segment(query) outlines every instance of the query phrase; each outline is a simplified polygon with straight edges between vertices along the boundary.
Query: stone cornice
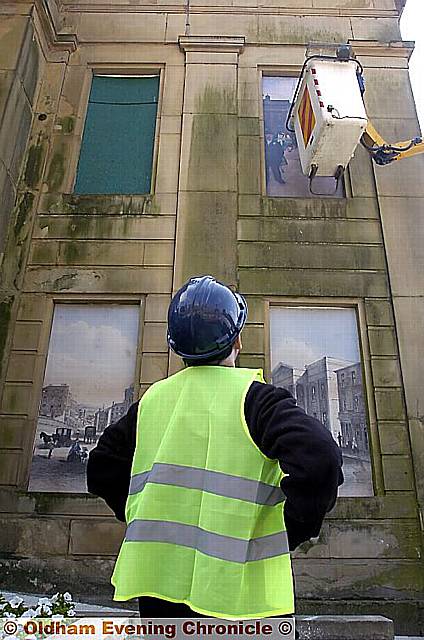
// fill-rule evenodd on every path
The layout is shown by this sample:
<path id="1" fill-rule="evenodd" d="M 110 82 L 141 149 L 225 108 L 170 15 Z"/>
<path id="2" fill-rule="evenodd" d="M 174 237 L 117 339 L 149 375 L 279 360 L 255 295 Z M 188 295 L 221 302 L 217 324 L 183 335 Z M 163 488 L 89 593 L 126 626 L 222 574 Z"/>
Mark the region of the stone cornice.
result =
<path id="1" fill-rule="evenodd" d="M 245 45 L 245 36 L 180 36 L 177 40 L 182 51 L 187 52 L 202 52 L 237 53 L 241 53 Z"/>
<path id="2" fill-rule="evenodd" d="M 414 50 L 415 42 L 407 41 L 393 41 L 385 43 L 371 40 L 351 40 L 349 41 L 353 48 L 355 54 L 359 56 L 380 57 L 392 57 L 405 58 L 409 60 Z"/>

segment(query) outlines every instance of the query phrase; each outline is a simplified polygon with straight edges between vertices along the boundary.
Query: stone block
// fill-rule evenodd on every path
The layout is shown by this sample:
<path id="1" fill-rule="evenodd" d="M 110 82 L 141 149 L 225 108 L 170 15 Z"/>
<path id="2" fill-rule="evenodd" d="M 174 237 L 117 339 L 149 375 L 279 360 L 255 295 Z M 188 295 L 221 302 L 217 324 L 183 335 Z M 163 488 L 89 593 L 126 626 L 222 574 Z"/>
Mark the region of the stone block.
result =
<path id="1" fill-rule="evenodd" d="M 238 121 L 238 132 L 239 136 L 260 136 L 262 130 L 262 126 L 259 118 L 245 117 L 240 117 Z"/>
<path id="2" fill-rule="evenodd" d="M 260 154 L 262 149 L 261 138 L 252 136 L 240 136 L 238 146 L 238 157 L 239 193 L 244 194 L 259 194 L 261 190 L 262 167 L 260 158 Z"/>
<path id="3" fill-rule="evenodd" d="M 416 519 L 407 520 L 382 522 L 383 521 L 356 521 L 346 522 L 332 521 L 328 543 L 329 547 L 329 557 L 334 558 L 355 558 L 359 557 L 374 558 L 407 558 L 416 559 L 419 551 L 419 529 Z"/>
<path id="4" fill-rule="evenodd" d="M 63 515 L 70 516 L 115 517 L 112 511 L 101 498 L 96 498 L 90 494 L 76 494 L 37 492 L 31 492 L 31 497 L 33 506 L 32 510 L 41 515 Z M 25 502 L 21 507 L 22 496 L 20 496 L 18 503 L 18 509 L 26 508 Z"/>
<path id="5" fill-rule="evenodd" d="M 195 114 L 237 114 L 237 97 L 236 93 L 237 73 L 236 65 L 232 65 L 215 63 L 216 64 L 187 64 L 186 69 L 186 77 L 184 107 L 184 113 Z"/>
<path id="6" fill-rule="evenodd" d="M 304 44 L 310 42 L 338 43 L 348 41 L 352 36 L 350 21 L 348 18 L 334 17 L 330 18 L 323 16 L 295 16 L 259 15 L 259 32 L 258 39 L 261 44 L 271 43 L 282 44 Z"/>
<path id="7" fill-rule="evenodd" d="M 257 42 L 257 16 L 240 13 L 232 13 L 224 11 L 221 13 L 195 13 L 191 15 L 190 21 L 192 33 L 198 36 L 245 36 L 247 40 L 251 43 Z M 168 25 L 172 25 L 175 20 L 175 16 L 169 15 Z M 181 21 L 177 28 L 181 29 Z M 185 33 L 183 29 L 179 34 Z M 170 30 L 167 35 L 170 36 Z"/>
<path id="8" fill-rule="evenodd" d="M 34 373 L 36 362 L 36 355 L 23 353 L 12 352 L 10 355 L 8 364 L 6 380 L 9 382 L 32 382 L 34 378 Z"/>
<path id="9" fill-rule="evenodd" d="M 416 118 L 416 110 L 408 70 L 406 69 L 384 69 L 383 72 L 381 68 L 371 69 L 365 69 L 366 91 L 364 95 L 367 115 L 373 121 L 378 118 L 387 118 L 391 119 L 404 118 Z"/>
<path id="10" fill-rule="evenodd" d="M 145 354 L 142 356 L 141 369 L 141 382 L 144 384 L 150 384 L 167 377 L 168 369 L 168 356 L 164 354 Z"/>
<path id="11" fill-rule="evenodd" d="M 395 492 L 381 496 L 373 496 L 349 498 L 338 497 L 335 507 L 326 517 L 326 520 L 341 520 L 345 522 L 352 520 L 364 520 L 368 519 L 377 520 L 388 520 L 393 519 L 393 514 L 396 514 L 396 519 L 414 519 L 416 516 L 416 503 L 414 494 L 405 492 L 401 494 Z"/>
<path id="12" fill-rule="evenodd" d="M 184 191 L 219 191 L 224 192 L 228 191 L 237 192 L 237 116 L 222 114 L 184 114 L 183 119 L 183 132 L 181 158 L 180 189 Z"/>
<path id="13" fill-rule="evenodd" d="M 70 553 L 74 555 L 117 555 L 125 534 L 125 524 L 116 522 L 104 522 L 92 518 L 83 520 L 72 520 L 70 530 Z"/>
<path id="14" fill-rule="evenodd" d="M 424 505 L 424 420 L 422 416 L 409 419 L 409 429 L 412 454 L 414 468 L 415 482 L 420 509 L 423 511 Z"/>
<path id="15" fill-rule="evenodd" d="M 15 186 L 9 175 L 3 162 L 0 159 L 0 208 L 1 212 L 0 223 L 0 255 L 3 251 L 6 243 L 12 211 L 16 196 L 16 191 Z"/>
<path id="16" fill-rule="evenodd" d="M 162 108 L 162 116 L 173 116 L 180 117 L 183 109 L 185 72 L 184 62 L 182 59 L 182 64 L 178 65 L 167 65 L 164 77 L 163 85 Z"/>
<path id="17" fill-rule="evenodd" d="M 282 243 L 272 242 L 268 243 L 262 242 L 243 242 L 238 244 L 239 260 L 239 266 L 296 268 L 347 269 L 363 269 L 384 270 L 385 265 L 383 248 L 377 246 L 345 245 L 342 246 L 336 245 L 331 246 L 318 244 Z"/>
<path id="18" fill-rule="evenodd" d="M 259 218 L 239 219 L 238 224 L 238 239 L 250 241 L 293 242 L 303 242 L 350 243 L 381 244 L 381 233 L 378 221 L 368 220 L 291 220 L 266 217 L 268 218 Z"/>
<path id="19" fill-rule="evenodd" d="M 382 17 L 374 17 L 360 18 L 352 17 L 350 21 L 353 34 L 353 40 L 375 40 L 383 43 L 403 40 L 400 32 L 399 19 L 390 17 L 386 18 Z M 352 38 L 352 34 L 348 37 Z"/>
<path id="20" fill-rule="evenodd" d="M 248 99 L 238 99 L 238 111 L 239 117 L 244 118 L 254 118 L 259 119 L 261 114 L 260 102 L 256 99 L 246 100 Z"/>
<path id="21" fill-rule="evenodd" d="M 375 396 L 377 416 L 378 420 L 391 420 L 396 421 L 403 420 L 405 416 L 403 397 L 401 389 L 377 389 L 375 392 Z"/>
<path id="22" fill-rule="evenodd" d="M 265 319 L 265 302 L 262 297 L 250 296 L 246 296 L 246 300 L 248 307 L 248 312 L 247 323 L 263 324 Z"/>
<path id="23" fill-rule="evenodd" d="M 27 384 L 7 383 L 4 387 L 1 409 L 2 413 L 6 413 L 14 415 L 22 415 L 29 414 L 31 409 L 32 401 L 31 392 L 32 394 L 32 384 Z"/>
<path id="24" fill-rule="evenodd" d="M 118 13 L 90 13 L 82 12 L 80 19 L 80 23 L 78 29 L 78 36 L 79 42 L 84 43 L 94 42 L 98 43 L 105 42 L 116 42 L 117 38 L 122 42 L 165 42 L 166 21 L 167 13 L 149 13 L 146 20 L 146 14 L 140 13 L 130 13 L 126 12 Z"/>
<path id="25" fill-rule="evenodd" d="M 79 267 L 70 268 L 60 267 L 56 268 L 34 267 L 29 267 L 25 273 L 24 292 L 44 292 L 48 293 L 69 292 L 89 294 L 96 293 L 120 293 L 124 292 L 137 294 L 148 293 L 165 293 L 170 292 L 172 284 L 172 269 L 168 267 L 117 267 L 87 268 L 83 269 Z"/>
<path id="26" fill-rule="evenodd" d="M 21 453 L 21 452 L 2 450 L 0 450 L 0 485 L 6 485 L 15 486 L 18 481 L 18 477 Z M 2 527 L 2 539 L 7 540 L 4 529 Z"/>
<path id="27" fill-rule="evenodd" d="M 101 265 L 110 266 L 127 265 L 142 266 L 144 263 L 144 243 L 140 241 L 128 241 L 128 242 L 116 240 L 99 242 L 91 241 L 81 242 L 73 240 L 71 241 L 62 241 L 58 244 L 60 248 L 57 260 L 57 264 L 62 265 L 71 265 L 92 266 Z"/>
<path id="28" fill-rule="evenodd" d="M 379 210 L 376 198 L 366 197 L 360 197 L 356 197 L 347 199 L 346 204 L 346 218 L 358 218 L 379 219 Z"/>
<path id="29" fill-rule="evenodd" d="M 247 354 L 242 353 L 238 358 L 238 364 L 240 367 L 247 368 L 260 369 L 265 370 L 265 360 L 263 356 Z M 243 336 L 242 337 L 242 343 L 243 341 Z"/>
<path id="30" fill-rule="evenodd" d="M 422 419 L 424 412 L 424 402 L 422 381 L 423 377 L 423 368 L 424 338 L 422 326 L 422 320 L 424 316 L 424 297 L 403 297 L 394 299 L 394 305 L 398 335 L 400 356 L 408 414 L 410 418 Z"/>
<path id="31" fill-rule="evenodd" d="M 402 381 L 400 371 L 399 364 L 397 359 L 379 358 L 372 358 L 371 361 L 374 385 L 377 387 L 399 387 L 402 385 Z"/>
<path id="32" fill-rule="evenodd" d="M 384 355 L 397 355 L 397 348 L 396 337 L 393 328 L 375 328 L 373 327 L 368 329 L 368 335 L 371 355 L 383 356 Z"/>
<path id="33" fill-rule="evenodd" d="M 24 89 L 30 105 L 34 106 L 34 99 L 42 68 L 42 61 L 43 57 L 41 56 L 37 39 L 35 38 L 33 25 L 30 21 L 26 30 L 21 48 L 17 69 L 17 74 L 21 80 Z"/>
<path id="34" fill-rule="evenodd" d="M 25 433 L 28 427 L 28 423 L 25 419 L 8 416 L 0 416 L 0 449 L 22 449 L 25 439 Z"/>
<path id="35" fill-rule="evenodd" d="M 365 308 L 367 324 L 368 326 L 373 325 L 377 326 L 382 325 L 393 326 L 394 323 L 392 306 L 390 300 L 377 300 L 367 299 L 365 302 Z"/>
<path id="36" fill-rule="evenodd" d="M 44 295 L 22 295 L 20 301 L 17 319 L 20 320 L 33 320 L 44 321 L 46 314 L 46 300 Z"/>
<path id="37" fill-rule="evenodd" d="M 73 166 L 73 160 L 78 157 L 81 146 L 81 141 L 79 137 L 74 135 L 63 133 L 63 129 L 61 133 L 51 135 L 51 146 L 44 174 L 43 189 L 50 193 L 55 192 L 65 192 L 71 190 L 75 176 L 70 174 Z"/>
<path id="38" fill-rule="evenodd" d="M 169 134 L 181 134 L 182 123 L 181 120 L 181 116 L 173 115 L 167 115 L 161 117 L 160 122 L 160 135 Z"/>
<path id="39" fill-rule="evenodd" d="M 264 354 L 264 325 L 254 325 L 250 324 L 245 326 L 242 337 L 243 351 L 246 354 Z"/>
<path id="40" fill-rule="evenodd" d="M 66 555 L 68 551 L 69 535 L 69 520 L 57 517 L 53 518 L 35 518 L 31 517 L 11 518 L 3 519 L 2 524 L 3 540 L 2 551 L 18 555 L 29 556 L 43 556 Z"/>
<path id="41" fill-rule="evenodd" d="M 175 228 L 175 216 L 148 216 L 138 217 L 121 215 L 117 217 L 77 215 L 68 216 L 62 215 L 54 216 L 38 216 L 34 231 L 33 238 L 98 240 L 96 239 L 125 240 L 174 240 Z"/>
<path id="42" fill-rule="evenodd" d="M 0 156 L 8 170 L 13 181 L 16 185 L 22 164 L 25 148 L 28 140 L 32 114 L 30 105 L 20 82 L 16 79 L 11 86 L 6 108 L 3 115 L 2 125 L 0 131 Z"/>
<path id="43" fill-rule="evenodd" d="M 282 296 L 330 296 L 345 297 L 348 290 L 350 296 L 364 297 L 369 296 L 381 297 L 388 294 L 388 287 L 385 275 L 380 273 L 323 271 L 317 270 L 312 271 L 291 269 L 291 270 L 258 268 L 239 268 L 239 275 L 240 291 L 247 294 L 256 294 Z"/>
<path id="44" fill-rule="evenodd" d="M 20 321 L 15 326 L 12 348 L 15 350 L 36 351 L 38 349 L 42 325 L 40 322 Z"/>
<path id="45" fill-rule="evenodd" d="M 145 245 L 143 264 L 147 266 L 172 266 L 174 261 L 174 242 L 146 242 Z"/>
<path id="46" fill-rule="evenodd" d="M 157 165 L 157 169 L 155 181 L 155 191 L 159 193 L 176 193 L 178 189 L 179 162 L 181 138 L 179 134 L 161 134 L 159 141 L 159 147 Z"/>
<path id="47" fill-rule="evenodd" d="M 70 68 L 64 63 L 56 63 L 48 63 L 45 65 L 39 97 L 37 103 L 37 112 L 47 114 L 56 114 L 58 110 L 60 92 L 65 72 L 65 68 Z"/>
<path id="48" fill-rule="evenodd" d="M 199 193 L 188 192 L 180 193 L 176 255 L 176 274 L 174 278 L 174 287 L 182 286 L 186 279 L 194 274 L 209 273 L 229 284 L 236 284 L 236 276 L 237 260 L 235 248 L 236 244 L 235 231 L 236 231 L 237 197 L 236 193 L 203 192 Z"/>
<path id="49" fill-rule="evenodd" d="M 245 194 L 240 194 L 238 200 L 239 206 L 238 208 L 239 216 L 256 216 L 260 214 L 261 210 L 261 200 L 259 195 Z"/>
<path id="50" fill-rule="evenodd" d="M 388 265 L 390 274 L 393 296 L 424 295 L 424 226 L 422 222 L 423 200 L 417 197 L 406 198 L 402 197 L 390 198 L 383 197 L 381 201 L 381 217 Z M 417 177 L 418 182 L 424 182 Z M 409 159 L 403 162 L 408 163 Z"/>
<path id="51" fill-rule="evenodd" d="M 386 491 L 400 491 L 413 490 L 414 486 L 413 472 L 410 458 L 406 456 L 388 455 L 383 455 L 382 460 L 384 483 Z"/>
<path id="52" fill-rule="evenodd" d="M 299 633 L 299 638 L 337 638 L 337 640 L 368 640 L 371 638 L 374 640 L 392 640 L 394 636 L 394 624 L 391 619 L 377 615 L 317 615 L 315 616 L 296 616 L 296 628 Z M 368 0 L 355 0 L 355 4 L 359 4 Z"/>
<path id="53" fill-rule="evenodd" d="M 376 198 L 376 189 L 373 168 L 373 162 L 368 152 L 360 145 L 356 148 L 354 156 L 350 161 L 348 167 L 351 188 L 354 199 L 359 197 Z"/>
<path id="54" fill-rule="evenodd" d="M 29 264 L 52 265 L 58 264 L 59 252 L 59 242 L 55 241 L 32 241 L 29 259 Z M 72 243 L 74 247 L 76 243 Z"/>
<path id="55" fill-rule="evenodd" d="M 171 298 L 167 295 L 155 295 L 151 294 L 146 297 L 145 308 L 145 314 L 144 318 L 145 322 L 167 322 L 167 317 L 168 309 Z"/>
<path id="56" fill-rule="evenodd" d="M 85 99 L 85 85 L 89 71 L 85 65 L 67 65 L 63 82 L 63 87 L 60 94 L 60 99 L 58 113 L 59 118 L 68 118 L 68 130 L 70 134 L 73 131 L 75 126 L 75 119 L 81 115 L 81 101 L 84 96 Z M 71 127 L 72 131 L 69 131 Z"/>
<path id="57" fill-rule="evenodd" d="M 27 28 L 29 23 L 29 17 L 17 15 L 11 16 L 2 15 L 0 26 L 0 68 L 3 70 L 12 70 L 16 68 L 20 52 L 20 48 Z"/>
<path id="58" fill-rule="evenodd" d="M 14 71 L 0 70 L 0 118 L 2 118 L 6 107 L 10 92 L 14 82 L 15 75 Z"/>
<path id="59" fill-rule="evenodd" d="M 407 427 L 405 423 L 387 422 L 379 421 L 378 426 L 381 453 L 388 455 L 409 455 L 410 449 Z"/>
<path id="60" fill-rule="evenodd" d="M 147 352 L 160 353 L 167 353 L 168 351 L 167 338 L 166 340 L 167 332 L 167 323 L 157 323 L 145 322 L 143 330 L 143 353 Z"/>
<path id="61" fill-rule="evenodd" d="M 304 198 L 276 198 L 264 197 L 260 199 L 260 214 L 267 217 L 286 218 L 303 218 L 314 219 L 318 218 L 329 219 L 345 219 L 349 217 L 368 217 L 366 216 L 348 216 L 348 208 L 350 204 L 354 199 L 348 200 L 341 198 L 321 199 L 318 203 L 318 199 Z"/>

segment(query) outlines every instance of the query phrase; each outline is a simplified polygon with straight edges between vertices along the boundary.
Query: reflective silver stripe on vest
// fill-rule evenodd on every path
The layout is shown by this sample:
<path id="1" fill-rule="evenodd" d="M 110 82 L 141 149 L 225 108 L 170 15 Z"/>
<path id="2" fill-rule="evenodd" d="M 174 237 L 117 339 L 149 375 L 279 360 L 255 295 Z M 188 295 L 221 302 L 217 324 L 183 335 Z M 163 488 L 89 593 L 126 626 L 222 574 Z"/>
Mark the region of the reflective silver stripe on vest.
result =
<path id="1" fill-rule="evenodd" d="M 133 495 L 142 492 L 147 483 L 162 484 L 201 490 L 210 493 L 230 498 L 238 499 L 262 505 L 273 506 L 283 502 L 286 498 L 280 487 L 276 487 L 272 485 L 219 472 L 185 466 L 159 463 L 155 463 L 150 471 L 135 475 L 131 478 L 129 494 Z"/>
<path id="2" fill-rule="evenodd" d="M 243 563 L 275 557 L 289 553 L 288 539 L 285 531 L 249 540 L 245 540 L 210 532 L 195 526 L 175 522 L 152 520 L 135 520 L 128 524 L 125 541 L 130 542 L 150 542 L 169 543 L 191 548 L 209 556 L 228 561 Z"/>

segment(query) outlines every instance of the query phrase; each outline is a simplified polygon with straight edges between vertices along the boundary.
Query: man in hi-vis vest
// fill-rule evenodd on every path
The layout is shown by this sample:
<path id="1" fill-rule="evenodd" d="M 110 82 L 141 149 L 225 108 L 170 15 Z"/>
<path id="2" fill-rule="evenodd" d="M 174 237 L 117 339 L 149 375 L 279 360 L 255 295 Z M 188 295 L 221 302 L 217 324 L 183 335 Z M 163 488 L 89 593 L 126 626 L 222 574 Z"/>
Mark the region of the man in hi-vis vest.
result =
<path id="1" fill-rule="evenodd" d="M 244 298 L 210 276 L 192 278 L 173 296 L 168 313 L 168 344 L 185 361 L 185 369 L 152 385 L 138 402 L 117 423 L 107 428 L 90 454 L 87 473 L 89 491 L 104 498 L 120 520 L 126 521 L 127 529 L 113 573 L 114 599 L 120 601 L 138 598 L 142 617 L 190 617 L 195 613 L 234 620 L 293 614 L 294 598 L 290 552 L 301 543 L 318 535 L 325 515 L 334 505 L 338 487 L 343 481 L 341 453 L 327 428 L 300 409 L 288 391 L 265 383 L 261 369 L 235 368 L 235 361 L 242 347 L 240 335 L 248 314 Z"/>

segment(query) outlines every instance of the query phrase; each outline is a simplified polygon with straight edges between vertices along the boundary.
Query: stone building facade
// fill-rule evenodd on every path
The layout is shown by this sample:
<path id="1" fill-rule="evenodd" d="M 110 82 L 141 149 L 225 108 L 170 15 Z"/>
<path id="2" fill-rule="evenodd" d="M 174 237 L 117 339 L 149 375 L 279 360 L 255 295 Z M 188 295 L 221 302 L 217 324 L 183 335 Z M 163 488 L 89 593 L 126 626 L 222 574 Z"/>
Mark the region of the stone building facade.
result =
<path id="1" fill-rule="evenodd" d="M 297 76 L 308 44 L 350 42 L 364 68 L 367 82 L 366 103 L 369 116 L 387 138 L 399 140 L 420 134 L 409 81 L 408 62 L 414 45 L 402 41 L 398 22 L 405 0 L 190 0 L 7 0 L 0 5 L 0 128 L 1 242 L 0 567 L 2 585 L 25 590 L 63 588 L 86 595 L 110 593 L 109 577 L 124 530 L 101 501 L 84 494 L 28 492 L 28 480 L 54 307 L 58 304 L 135 303 L 142 309 L 134 396 L 181 366 L 166 350 L 166 309 L 172 294 L 190 274 L 211 273 L 246 294 L 250 310 L 240 365 L 262 367 L 270 380 L 269 309 L 276 304 L 348 305 L 357 309 L 372 454 L 374 497 L 341 499 L 327 518 L 318 544 L 305 546 L 293 557 L 299 610 L 318 611 L 359 611 L 387 613 L 417 629 L 423 617 L 424 404 L 421 390 L 424 304 L 423 251 L 424 155 L 384 168 L 373 166 L 365 151 L 359 148 L 346 173 L 344 198 L 275 198 L 266 196 L 261 75 Z M 150 194 L 75 194 L 74 188 L 93 74 L 160 76 Z"/>

